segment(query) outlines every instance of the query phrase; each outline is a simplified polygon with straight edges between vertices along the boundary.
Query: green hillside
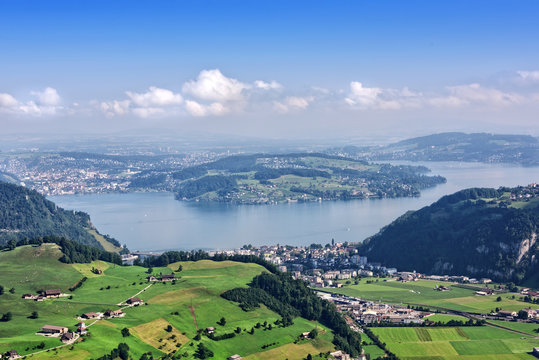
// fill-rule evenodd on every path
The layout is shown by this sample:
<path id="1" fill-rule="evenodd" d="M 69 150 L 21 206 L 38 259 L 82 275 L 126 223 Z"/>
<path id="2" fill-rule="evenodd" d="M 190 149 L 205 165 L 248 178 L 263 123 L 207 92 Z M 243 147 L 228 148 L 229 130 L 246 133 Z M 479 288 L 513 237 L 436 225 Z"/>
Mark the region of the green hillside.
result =
<path id="1" fill-rule="evenodd" d="M 26 238 L 33 238 L 53 235 L 67 238 L 74 241 L 110 251 L 119 251 L 119 243 L 111 238 L 99 235 L 91 223 L 89 215 L 83 212 L 75 211 L 68 211 L 58 207 L 53 203 L 37 192 L 17 185 L 0 182 L 0 246 L 12 240 L 18 240 Z"/>
<path id="2" fill-rule="evenodd" d="M 39 351 L 40 343 L 44 341 L 44 350 L 62 345 L 59 339 L 40 336 L 35 334 L 44 324 L 66 326 L 73 330 L 81 314 L 123 308 L 126 317 L 86 322 L 89 333 L 82 342 L 33 355 L 33 359 L 94 359 L 109 353 L 121 343 L 127 343 L 131 358 L 138 359 L 145 353 L 151 352 L 155 358 L 171 354 L 177 358 L 193 359 L 200 343 L 214 353 L 213 359 L 223 359 L 237 353 L 249 359 L 269 359 L 280 353 L 279 358 L 304 359 L 308 354 L 317 355 L 334 349 L 332 332 L 321 324 L 298 317 L 293 318 L 293 325 L 284 327 L 274 323 L 282 317 L 263 305 L 247 312 L 242 310 L 237 303 L 225 299 L 220 295 L 227 290 L 245 287 L 257 275 L 266 270 L 260 265 L 227 261 L 206 261 L 173 263 L 166 267 L 153 267 L 154 276 L 173 273 L 181 265 L 182 271 L 176 274 L 178 281 L 162 283 L 147 283 L 148 269 L 136 266 L 124 267 L 97 260 L 89 264 L 64 264 L 57 260 L 62 254 L 55 244 L 45 244 L 40 246 L 23 246 L 11 251 L 0 252 L 0 283 L 4 288 L 4 294 L 0 296 L 0 313 L 12 312 L 12 320 L 0 325 L 0 353 L 14 348 L 21 354 L 26 355 Z M 58 288 L 71 294 L 72 298 L 49 299 L 42 302 L 21 299 L 21 294 L 50 288 Z M 197 341 L 197 330 L 215 326 L 217 336 L 234 332 L 233 338 L 216 341 L 203 334 Z M 146 304 L 136 307 L 118 306 L 132 296 L 140 297 Z M 316 327 L 320 334 L 316 339 L 296 341 L 301 333 L 310 331 Z M 84 278 L 88 278 L 75 290 L 68 290 Z M 129 329 L 130 336 L 121 336 L 124 328 Z M 28 318 L 35 311 L 39 314 L 37 319 Z M 222 317 L 227 321 L 224 325 L 217 324 Z"/>
<path id="3" fill-rule="evenodd" d="M 539 248 L 536 241 L 539 224 L 538 187 L 527 187 L 491 189 L 468 189 L 443 197 L 433 204 L 414 212 L 408 212 L 365 241 L 361 246 L 361 251 L 372 261 L 403 270 L 414 270 L 431 274 L 443 274 L 466 275 L 477 277 L 489 277 L 496 280 L 521 282 L 527 279 L 533 279 L 538 270 L 537 259 Z"/>

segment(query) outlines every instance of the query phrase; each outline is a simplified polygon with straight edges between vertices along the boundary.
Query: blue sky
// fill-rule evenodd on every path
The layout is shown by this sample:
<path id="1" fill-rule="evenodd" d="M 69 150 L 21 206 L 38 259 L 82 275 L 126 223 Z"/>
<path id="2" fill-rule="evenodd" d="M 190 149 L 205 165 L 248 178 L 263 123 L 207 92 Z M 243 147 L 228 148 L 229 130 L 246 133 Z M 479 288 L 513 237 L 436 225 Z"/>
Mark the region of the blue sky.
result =
<path id="1" fill-rule="evenodd" d="M 454 130 L 537 133 L 537 112 L 539 105 L 539 2 L 533 1 L 68 1 L 29 1 L 1 0 L 0 6 L 0 121 L 8 131 L 18 131 L 28 127 L 82 131 L 108 124 L 112 130 L 156 128 L 225 132 L 278 137 L 287 129 L 287 137 L 304 135 L 323 136 L 330 126 L 333 136 L 346 136 L 352 133 L 415 132 Z"/>

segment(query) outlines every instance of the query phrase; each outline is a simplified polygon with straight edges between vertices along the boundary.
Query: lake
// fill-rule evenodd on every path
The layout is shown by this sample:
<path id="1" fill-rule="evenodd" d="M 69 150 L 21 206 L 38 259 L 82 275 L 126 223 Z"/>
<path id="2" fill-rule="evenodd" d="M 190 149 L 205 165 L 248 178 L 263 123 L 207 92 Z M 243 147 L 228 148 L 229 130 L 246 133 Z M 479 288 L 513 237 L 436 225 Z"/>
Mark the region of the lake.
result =
<path id="1" fill-rule="evenodd" d="M 390 162 L 396 164 L 424 165 L 432 169 L 432 174 L 438 174 L 447 178 L 447 183 L 423 191 L 419 198 L 379 199 L 269 205 L 238 205 L 182 202 L 175 200 L 171 193 L 96 194 L 52 196 L 48 198 L 64 208 L 79 210 L 89 213 L 93 223 L 101 233 L 108 234 L 128 246 L 130 250 L 209 249 L 231 249 L 247 244 L 259 245 L 272 244 L 307 245 L 313 243 L 327 244 L 333 239 L 337 242 L 354 242 L 361 241 L 409 210 L 416 210 L 437 200 L 442 196 L 470 187 L 491 187 L 525 185 L 539 181 L 539 167 L 527 168 L 509 165 L 472 163 L 436 162 L 415 163 L 403 162 Z"/>

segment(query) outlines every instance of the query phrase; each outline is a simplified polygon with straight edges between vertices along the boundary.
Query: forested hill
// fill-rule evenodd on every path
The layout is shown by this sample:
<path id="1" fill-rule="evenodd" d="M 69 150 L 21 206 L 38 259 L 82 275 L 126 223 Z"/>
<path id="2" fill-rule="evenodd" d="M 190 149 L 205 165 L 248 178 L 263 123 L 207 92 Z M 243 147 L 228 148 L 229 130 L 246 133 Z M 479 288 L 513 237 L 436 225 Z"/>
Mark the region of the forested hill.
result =
<path id="1" fill-rule="evenodd" d="M 360 247 L 361 252 L 368 256 L 370 262 L 379 262 L 384 265 L 410 271 L 414 270 L 430 274 L 467 275 L 473 277 L 488 277 L 497 280 L 521 282 L 525 280 L 537 281 L 533 274 L 539 274 L 539 267 L 536 262 L 539 257 L 539 246 L 536 241 L 539 225 L 539 185 L 524 187 L 492 189 L 467 189 L 444 197 L 431 205 L 414 212 L 408 212 L 366 240 Z"/>
<path id="2" fill-rule="evenodd" d="M 516 163 L 526 166 L 539 166 L 539 139 L 528 135 L 508 135 L 500 134 L 448 132 L 413 138 L 380 147 L 360 147 L 350 146 L 340 149 L 333 149 L 332 154 L 338 150 L 343 154 L 357 158 L 369 160 L 398 160 L 421 161 L 455 161 L 497 163 Z"/>
<path id="3" fill-rule="evenodd" d="M 94 228 L 87 213 L 63 210 L 37 192 L 17 185 L 0 182 L 0 245 L 5 244 L 11 240 L 19 240 L 25 238 L 34 238 L 52 235 L 66 238 L 84 244 L 103 249 L 101 243 L 87 231 Z M 106 238 L 114 245 L 120 246 L 115 240 Z"/>

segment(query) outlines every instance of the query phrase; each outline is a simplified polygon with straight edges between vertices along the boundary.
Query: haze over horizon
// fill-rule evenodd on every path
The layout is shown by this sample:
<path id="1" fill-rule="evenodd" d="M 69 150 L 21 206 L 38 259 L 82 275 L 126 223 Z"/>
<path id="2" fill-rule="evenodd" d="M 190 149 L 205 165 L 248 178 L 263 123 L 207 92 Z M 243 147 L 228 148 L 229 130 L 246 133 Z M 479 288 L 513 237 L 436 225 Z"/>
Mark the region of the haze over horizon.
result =
<path id="1" fill-rule="evenodd" d="M 301 1 L 244 2 L 240 1 L 152 2 L 115 1 L 69 2 L 10 1 L 0 4 L 0 44 L 3 50 L 0 59 L 0 114 L 1 134 L 39 134 L 52 137 L 70 134 L 182 134 L 194 136 L 201 134 L 276 139 L 309 139 L 367 137 L 410 137 L 445 131 L 539 134 L 539 47 L 535 46 L 539 33 L 539 3 L 531 1 L 512 3 L 500 1 L 408 2 L 388 1 L 366 2 L 343 1 L 326 3 Z"/>

